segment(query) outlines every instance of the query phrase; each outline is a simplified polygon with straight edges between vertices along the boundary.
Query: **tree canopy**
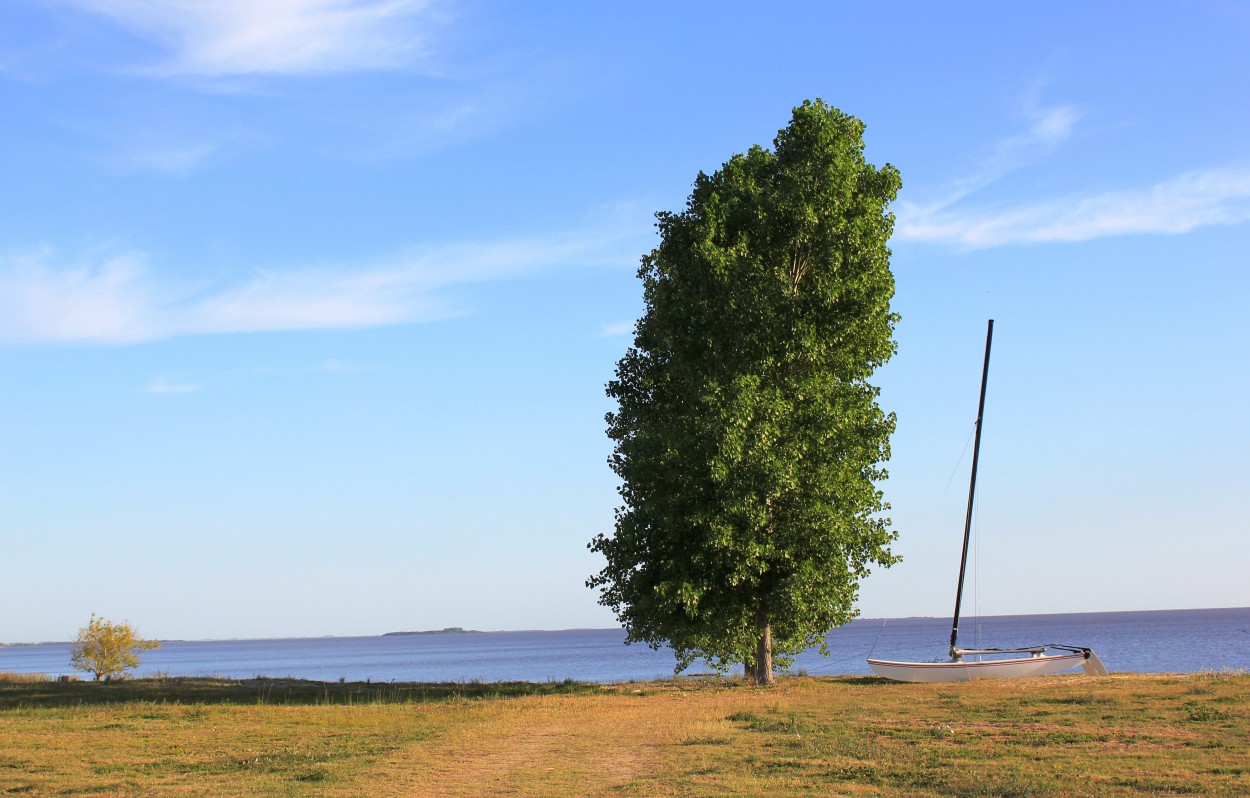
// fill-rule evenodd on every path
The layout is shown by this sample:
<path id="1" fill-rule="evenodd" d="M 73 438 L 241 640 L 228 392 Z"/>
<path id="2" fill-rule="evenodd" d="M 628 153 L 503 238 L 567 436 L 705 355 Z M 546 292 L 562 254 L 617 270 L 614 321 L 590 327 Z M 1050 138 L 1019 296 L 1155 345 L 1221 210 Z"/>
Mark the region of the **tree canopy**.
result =
<path id="1" fill-rule="evenodd" d="M 880 489 L 895 419 L 881 410 L 869 376 L 894 353 L 893 281 L 887 244 L 894 222 L 887 208 L 902 184 L 897 169 L 865 162 L 862 122 L 816 99 L 796 108 L 771 150 L 758 146 L 733 157 L 712 175 L 698 174 L 684 212 L 656 214 L 661 241 L 640 266 L 646 310 L 606 392 L 619 406 L 606 420 L 615 448 L 609 464 L 622 480 L 614 534 L 596 536 L 589 545 L 608 562 L 589 582 L 627 629 L 628 641 L 672 646 L 681 671 L 701 657 L 718 670 L 742 663 L 756 681 L 771 682 L 774 654 L 784 662 L 854 616 L 859 581 L 873 565 L 887 567 L 897 560 L 888 547 L 895 538 Z"/>

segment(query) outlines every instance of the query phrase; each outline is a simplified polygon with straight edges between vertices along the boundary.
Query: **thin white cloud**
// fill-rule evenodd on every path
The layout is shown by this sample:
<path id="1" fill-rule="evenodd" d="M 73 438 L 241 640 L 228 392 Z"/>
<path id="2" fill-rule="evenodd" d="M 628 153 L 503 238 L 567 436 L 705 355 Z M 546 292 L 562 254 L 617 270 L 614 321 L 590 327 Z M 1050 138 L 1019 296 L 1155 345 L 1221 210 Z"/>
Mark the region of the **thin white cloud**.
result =
<path id="1" fill-rule="evenodd" d="M 430 0 L 59 0 L 107 18 L 133 33 L 166 48 L 170 59 L 156 68 L 159 73 L 207 76 L 225 76 L 255 74 L 325 74 L 398 68 L 414 64 L 427 53 L 433 29 L 444 17 Z"/>
<path id="2" fill-rule="evenodd" d="M 371 265 L 256 271 L 228 283 L 209 285 L 171 278 L 151 268 L 143 254 L 132 253 L 67 262 L 49 247 L 15 254 L 0 253 L 0 342 L 80 342 L 122 344 L 183 335 L 371 327 L 438 320 L 467 312 L 450 291 L 457 286 L 519 277 L 541 270 L 603 264 L 630 264 L 645 247 L 648 224 L 640 219 L 616 219 L 598 228 L 547 237 L 411 250 Z"/>
<path id="3" fill-rule="evenodd" d="M 1031 104 L 1025 113 L 1030 122 L 1027 130 L 999 141 L 992 148 L 990 155 L 977 164 L 970 174 L 944 187 L 939 193 L 939 198 L 924 205 L 924 209 L 931 212 L 944 208 L 1024 167 L 1035 163 L 1051 153 L 1071 136 L 1081 114 L 1071 106 L 1036 107 Z"/>
<path id="4" fill-rule="evenodd" d="M 335 358 L 329 358 L 315 365 L 313 370 L 320 373 L 333 374 L 342 374 L 363 372 L 369 370 L 368 367 L 357 365 Z"/>
<path id="5" fill-rule="evenodd" d="M 105 340 L 122 342 L 148 338 L 152 327 L 151 310 L 164 304 L 162 298 L 152 293 L 156 287 L 140 279 L 144 271 L 143 257 L 132 253 L 88 259 L 88 263 L 51 264 L 53 253 L 48 247 L 0 257 L 0 339 L 19 340 Z"/>
<path id="6" fill-rule="evenodd" d="M 896 208 L 896 234 L 899 239 L 944 244 L 973 249 L 1015 244 L 1082 241 L 1114 235 L 1183 233 L 1203 226 L 1250 221 L 1250 166 L 1237 164 L 1187 173 L 1146 187 L 1093 193 L 1071 193 L 1066 196 L 1012 204 L 972 204 L 968 198 L 1019 169 L 1038 163 L 1071 138 L 1081 115 L 1071 106 L 1040 107 L 1028 102 L 1028 130 L 997 142 L 990 154 L 965 177 L 944 185 L 923 201 L 901 201 Z"/>
<path id="7" fill-rule="evenodd" d="M 152 172 L 170 177 L 185 177 L 197 170 L 212 156 L 220 150 L 217 144 L 197 143 L 195 144 L 154 146 L 135 149 L 121 158 L 119 164 L 124 171 L 143 172 Z"/>
<path id="8" fill-rule="evenodd" d="M 142 392 L 157 394 L 182 394 L 199 392 L 203 387 L 198 383 L 182 380 L 162 375 L 155 377 L 142 388 Z"/>
<path id="9" fill-rule="evenodd" d="M 897 232 L 901 239 L 948 244 L 974 249 L 1013 244 L 1081 241 L 1124 234 L 1177 234 L 1212 225 L 1236 224 L 1250 221 L 1250 166 L 1232 165 L 1208 170 L 1190 172 L 1145 188 L 1078 195 L 1021 205 L 973 208 L 903 208 L 898 215 Z"/>
<path id="10" fill-rule="evenodd" d="M 632 334 L 635 328 L 635 321 L 617 321 L 602 324 L 598 335 L 601 337 L 615 337 Z"/>
<path id="11" fill-rule="evenodd" d="M 337 358 L 328 358 L 315 363 L 299 366 L 274 367 L 270 366 L 249 369 L 247 373 L 255 376 L 266 377 L 279 377 L 283 376 L 315 374 L 336 375 L 363 373 L 376 370 L 375 366 L 350 363 Z"/>

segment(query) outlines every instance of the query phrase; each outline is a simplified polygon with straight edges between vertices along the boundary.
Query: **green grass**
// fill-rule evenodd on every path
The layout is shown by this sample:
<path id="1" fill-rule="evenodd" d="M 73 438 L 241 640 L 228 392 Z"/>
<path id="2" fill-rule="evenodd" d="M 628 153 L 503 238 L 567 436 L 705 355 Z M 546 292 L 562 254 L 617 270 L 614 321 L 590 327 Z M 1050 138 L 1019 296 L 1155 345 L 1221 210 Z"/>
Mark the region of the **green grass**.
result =
<path id="1" fill-rule="evenodd" d="M 0 795 L 419 796 L 423 795 L 750 796 L 1037 796 L 1250 795 L 1250 675 L 1223 673 L 1092 678 L 1077 675 L 948 685 L 905 685 L 864 678 L 784 678 L 773 688 L 753 688 L 732 680 L 693 680 L 606 686 L 573 683 L 441 684 L 320 683 L 291 680 L 140 679 L 102 683 L 0 679 Z"/>

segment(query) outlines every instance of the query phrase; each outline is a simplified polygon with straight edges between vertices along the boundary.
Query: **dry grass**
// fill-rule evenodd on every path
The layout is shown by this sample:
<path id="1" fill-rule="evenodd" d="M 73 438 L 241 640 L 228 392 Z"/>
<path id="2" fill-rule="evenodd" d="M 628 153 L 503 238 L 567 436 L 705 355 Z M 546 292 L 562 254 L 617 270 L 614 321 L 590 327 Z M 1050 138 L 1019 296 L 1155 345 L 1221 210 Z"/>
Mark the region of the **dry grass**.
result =
<path id="1" fill-rule="evenodd" d="M 342 700 L 361 685 L 307 685 L 332 700 L 309 704 L 293 687 L 289 702 L 271 693 L 264 705 L 221 698 L 185 702 L 100 695 L 105 703 L 49 701 L 61 683 L 0 685 L 0 766 L 0 795 L 559 796 L 1029 796 L 1250 795 L 1250 675 L 1208 674 L 1183 676 L 1053 677 L 1019 681 L 948 685 L 899 685 L 868 678 L 786 679 L 773 689 L 754 689 L 730 682 L 681 681 L 644 685 L 543 687 L 492 692 L 490 685 L 462 687 L 458 692 L 380 693 L 367 702 Z"/>
<path id="2" fill-rule="evenodd" d="M 16 673 L 0 672 L 0 683 L 21 684 L 43 683 L 52 681 L 50 677 L 44 674 L 38 673 Z"/>

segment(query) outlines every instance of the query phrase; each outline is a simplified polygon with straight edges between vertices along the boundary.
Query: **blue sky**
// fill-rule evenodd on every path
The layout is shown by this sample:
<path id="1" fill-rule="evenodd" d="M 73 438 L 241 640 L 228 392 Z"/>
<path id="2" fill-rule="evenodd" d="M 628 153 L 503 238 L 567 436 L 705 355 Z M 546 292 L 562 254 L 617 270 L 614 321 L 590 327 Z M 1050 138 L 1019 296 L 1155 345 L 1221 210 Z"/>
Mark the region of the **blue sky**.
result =
<path id="1" fill-rule="evenodd" d="M 0 535 L 0 641 L 67 639 L 95 611 L 166 639 L 353 634 L 457 625 L 491 630 L 615 625 L 582 582 L 601 565 L 584 544 L 610 525 L 617 500 L 602 416 L 611 408 L 602 392 L 641 309 L 637 259 L 655 244 L 652 213 L 681 208 L 695 175 L 774 135 L 803 99 L 818 97 L 865 120 L 868 159 L 901 169 L 894 252 L 899 355 L 878 374 L 883 404 L 900 418 L 886 490 L 905 562 L 863 584 L 864 616 L 945 615 L 952 602 L 971 431 L 986 318 L 997 319 L 984 448 L 975 588 L 966 605 L 986 614 L 1250 605 L 1246 414 L 1250 225 L 1250 100 L 1246 86 L 1250 12 L 1242 3 L 952 4 L 510 3 L 398 0 L 20 0 L 0 6 L 0 153 Z"/>

